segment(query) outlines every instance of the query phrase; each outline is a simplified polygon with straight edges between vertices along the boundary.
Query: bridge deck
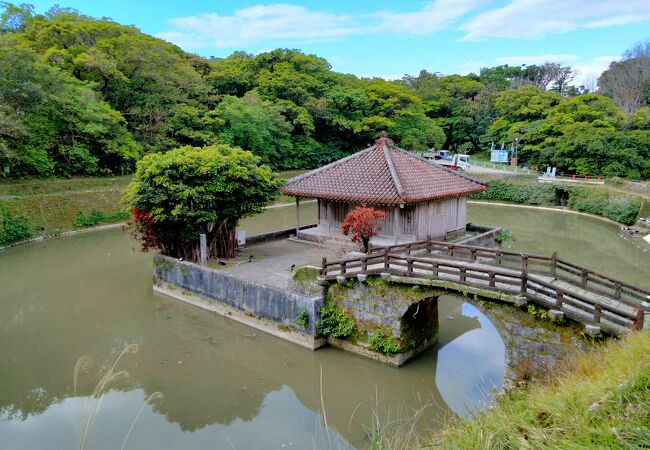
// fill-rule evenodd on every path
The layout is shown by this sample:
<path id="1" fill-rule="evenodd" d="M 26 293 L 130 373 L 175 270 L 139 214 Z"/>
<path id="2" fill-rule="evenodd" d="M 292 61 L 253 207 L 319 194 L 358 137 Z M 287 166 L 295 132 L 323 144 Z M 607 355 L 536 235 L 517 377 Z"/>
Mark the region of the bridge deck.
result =
<path id="1" fill-rule="evenodd" d="M 529 301 L 549 309 L 560 311 L 569 318 L 588 325 L 596 325 L 610 334 L 623 334 L 632 329 L 644 329 L 644 314 L 650 311 L 650 291 L 645 290 L 560 259 L 555 255 L 548 257 L 427 240 L 373 250 L 367 256 L 345 261 L 327 262 L 324 258 L 320 276 L 321 280 L 332 280 L 338 277 L 350 278 L 362 274 L 369 275 L 383 273 L 404 277 L 426 278 L 452 282 L 457 286 L 467 285 L 511 295 L 524 297 Z"/>

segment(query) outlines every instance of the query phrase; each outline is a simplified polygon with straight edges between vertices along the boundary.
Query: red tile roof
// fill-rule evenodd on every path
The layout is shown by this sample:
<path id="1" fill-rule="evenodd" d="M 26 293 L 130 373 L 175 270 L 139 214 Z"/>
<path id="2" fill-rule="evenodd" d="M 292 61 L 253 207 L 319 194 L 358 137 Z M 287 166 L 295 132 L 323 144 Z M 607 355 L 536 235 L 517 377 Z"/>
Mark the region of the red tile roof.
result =
<path id="1" fill-rule="evenodd" d="M 386 204 L 415 203 L 481 192 L 487 188 L 484 183 L 438 165 L 401 149 L 390 146 L 386 138 L 380 138 L 374 146 L 327 165 L 288 180 L 282 191 L 286 195 L 326 199 L 339 201 Z"/>

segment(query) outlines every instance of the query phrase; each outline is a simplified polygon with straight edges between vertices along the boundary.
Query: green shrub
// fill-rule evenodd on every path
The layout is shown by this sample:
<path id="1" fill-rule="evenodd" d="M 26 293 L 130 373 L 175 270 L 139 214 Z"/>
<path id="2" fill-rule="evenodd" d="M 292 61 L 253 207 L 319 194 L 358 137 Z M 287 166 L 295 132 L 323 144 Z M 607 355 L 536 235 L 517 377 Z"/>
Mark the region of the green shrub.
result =
<path id="1" fill-rule="evenodd" d="M 538 319 L 544 320 L 548 320 L 550 317 L 548 310 L 545 309 L 534 305 L 530 303 L 527 307 L 528 313 L 532 316 Z"/>
<path id="2" fill-rule="evenodd" d="M 294 323 L 303 328 L 307 328 L 307 327 L 309 323 L 309 315 L 307 311 L 303 309 L 300 312 L 293 321 Z"/>
<path id="3" fill-rule="evenodd" d="M 353 317 L 349 316 L 346 312 L 338 308 L 336 302 L 330 300 L 321 309 L 321 319 L 317 326 L 319 334 L 327 337 L 344 339 L 353 335 L 356 328 L 356 323 Z"/>
<path id="4" fill-rule="evenodd" d="M 546 184 L 525 184 L 511 183 L 499 180 L 494 180 L 489 183 L 487 189 L 483 192 L 478 194 L 474 194 L 470 197 L 474 199 L 485 200 L 502 201 L 522 204 L 539 205 L 551 205 L 555 204 L 556 196 L 556 190 L 554 186 Z"/>
<path id="5" fill-rule="evenodd" d="M 502 229 L 494 238 L 496 242 L 501 243 L 509 241 L 514 241 L 517 239 L 516 238 L 513 233 L 512 233 L 507 229 Z"/>
<path id="6" fill-rule="evenodd" d="M 640 197 L 608 192 L 604 189 L 572 186 L 561 186 L 562 191 L 568 191 L 569 197 L 567 206 L 571 209 L 605 217 L 620 223 L 628 225 L 634 224 L 638 217 L 641 206 Z M 532 205 L 555 205 L 557 200 L 557 189 L 554 185 L 544 184 L 518 183 L 512 181 L 494 180 L 489 183 L 488 187 L 484 192 L 470 196 L 472 199 L 499 201 Z"/>
<path id="7" fill-rule="evenodd" d="M 301 267 L 296 269 L 293 275 L 294 281 L 301 284 L 304 284 L 316 282 L 318 276 L 320 272 L 318 269 L 311 267 Z"/>
<path id="8" fill-rule="evenodd" d="M 636 221 L 641 207 L 641 200 L 637 197 L 631 197 L 618 194 L 614 195 L 607 192 L 575 188 L 569 191 L 569 197 L 568 204 L 569 208 L 576 210 L 606 217 L 617 222 L 632 226 Z"/>
<path id="9" fill-rule="evenodd" d="M 31 231 L 29 226 L 25 217 L 8 209 L 0 204 L 0 245 L 5 245 L 14 242 L 27 239 L 31 236 Z"/>
<path id="10" fill-rule="evenodd" d="M 100 211 L 93 209 L 89 215 L 85 216 L 83 212 L 79 211 L 73 223 L 74 227 L 79 228 L 93 226 L 105 223 L 117 222 L 124 221 L 130 218 L 129 212 L 123 211 L 117 211 L 112 214 L 106 214 Z"/>
<path id="11" fill-rule="evenodd" d="M 642 202 L 640 209 L 640 214 L 639 212 L 640 217 L 650 217 L 650 200 L 648 199 L 643 199 Z"/>
<path id="12" fill-rule="evenodd" d="M 390 330 L 389 330 L 384 327 L 377 327 L 370 340 L 369 345 L 370 349 L 376 352 L 384 354 L 397 353 L 400 349 L 396 339 Z"/>

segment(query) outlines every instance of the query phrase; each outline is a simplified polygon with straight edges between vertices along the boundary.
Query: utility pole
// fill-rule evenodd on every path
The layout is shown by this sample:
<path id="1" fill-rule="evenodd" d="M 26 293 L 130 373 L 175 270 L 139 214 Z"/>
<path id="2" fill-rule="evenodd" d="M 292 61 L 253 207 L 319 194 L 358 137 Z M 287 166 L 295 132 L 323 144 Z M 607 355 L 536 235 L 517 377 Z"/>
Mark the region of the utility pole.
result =
<path id="1" fill-rule="evenodd" d="M 511 158 L 511 166 L 515 166 L 515 168 L 518 164 L 518 138 L 515 138 L 514 143 L 513 155 Z"/>

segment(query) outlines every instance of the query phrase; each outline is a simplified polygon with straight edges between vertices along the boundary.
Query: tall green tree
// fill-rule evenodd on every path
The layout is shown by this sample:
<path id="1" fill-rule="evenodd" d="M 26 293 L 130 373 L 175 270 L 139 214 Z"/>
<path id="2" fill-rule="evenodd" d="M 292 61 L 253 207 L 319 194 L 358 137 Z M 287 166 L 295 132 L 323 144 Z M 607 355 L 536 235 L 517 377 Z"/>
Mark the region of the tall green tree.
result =
<path id="1" fill-rule="evenodd" d="M 0 164 L 7 168 L 10 174 L 40 176 L 61 175 L 68 176 L 76 174 L 93 175 L 119 173 L 132 170 L 139 153 L 138 146 L 126 128 L 126 122 L 120 113 L 115 111 L 97 96 L 90 86 L 53 67 L 38 61 L 34 55 L 28 51 L 0 45 Z"/>
<path id="2" fill-rule="evenodd" d="M 144 249 L 159 248 L 164 254 L 196 261 L 199 256 L 199 237 L 202 232 L 207 235 L 209 258 L 234 257 L 235 228 L 240 219 L 257 213 L 277 195 L 279 183 L 268 166 L 260 165 L 260 159 L 252 154 L 239 148 L 221 144 L 201 148 L 185 146 L 166 152 L 146 155 L 137 165 L 134 180 L 127 189 L 124 199 L 132 209 L 133 219 L 130 224 L 134 236 L 142 241 Z"/>
<path id="3" fill-rule="evenodd" d="M 193 106 L 199 118 L 208 107 L 210 94 L 208 86 L 195 66 L 195 60 L 176 46 L 139 32 L 135 27 L 121 25 L 105 19 L 99 20 L 83 15 L 74 10 L 55 7 L 44 14 L 33 14 L 33 10 L 15 5 L 7 5 L 5 11 L 21 9 L 21 25 L 8 34 L 7 38 L 13 45 L 31 49 L 45 62 L 68 72 L 80 80 L 94 83 L 96 90 L 111 106 L 127 118 L 129 129 L 147 151 L 157 151 L 171 148 L 183 143 L 195 143 L 195 135 L 185 141 L 186 133 L 177 133 L 171 122 L 176 116 L 188 114 L 187 105 Z M 190 120 L 186 125 L 200 126 L 200 119 Z"/>
<path id="4" fill-rule="evenodd" d="M 260 98 L 255 92 L 251 92 L 242 97 L 226 96 L 216 109 L 215 113 L 217 120 L 215 124 L 220 142 L 238 146 L 259 156 L 264 163 L 272 165 L 274 169 L 280 169 L 293 168 L 297 162 L 293 160 L 293 147 L 290 137 L 292 126 L 287 122 L 277 106 Z"/>

